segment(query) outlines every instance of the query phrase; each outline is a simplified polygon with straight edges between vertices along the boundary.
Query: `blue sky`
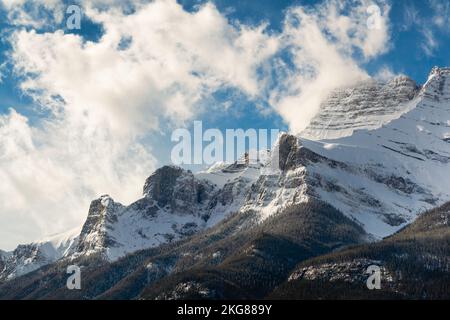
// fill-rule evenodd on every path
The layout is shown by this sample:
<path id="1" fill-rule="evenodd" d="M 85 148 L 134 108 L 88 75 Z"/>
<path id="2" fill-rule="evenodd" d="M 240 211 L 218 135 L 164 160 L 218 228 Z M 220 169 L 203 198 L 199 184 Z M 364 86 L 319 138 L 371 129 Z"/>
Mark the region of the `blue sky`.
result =
<path id="1" fill-rule="evenodd" d="M 178 127 L 192 129 L 193 121 L 202 120 L 204 128 L 235 129 L 276 129 L 298 133 L 318 110 L 321 101 L 330 90 L 368 78 L 387 79 L 399 74 L 406 74 L 420 83 L 424 82 L 433 66 L 450 66 L 450 5 L 447 0 L 405 1 L 371 0 L 326 1 L 218 0 L 212 1 L 194 0 L 138 1 L 90 0 L 81 2 L 61 0 L 0 0 L 0 74 L 0 180 L 0 248 L 9 249 L 21 243 L 77 226 L 84 221 L 90 200 L 107 192 L 117 200 L 127 203 L 139 197 L 144 180 L 158 166 L 171 163 L 171 132 Z M 74 3 L 84 7 L 80 30 L 67 30 L 65 8 Z M 370 5 L 380 9 L 379 26 L 369 29 Z"/>
<path id="2" fill-rule="evenodd" d="M 369 72 L 374 73 L 381 67 L 385 65 L 391 67 L 394 72 L 406 74 L 420 83 L 425 82 L 429 72 L 433 66 L 450 66 L 450 30 L 447 23 L 443 28 L 436 27 L 436 5 L 441 2 L 445 10 L 439 11 L 449 22 L 450 4 L 446 1 L 401 0 L 389 2 L 391 9 L 389 16 L 391 25 L 392 47 L 390 51 L 365 65 Z M 279 31 L 287 8 L 294 5 L 311 5 L 319 1 L 272 1 L 268 0 L 256 1 L 234 1 L 218 0 L 214 2 L 221 11 L 229 13 L 229 18 L 248 23 L 257 23 L 261 21 L 268 21 L 272 30 Z M 423 33 L 425 28 L 430 28 L 439 44 L 433 53 L 429 55 L 421 48 L 424 38 Z M 417 21 L 412 21 L 408 13 L 413 10 L 417 12 L 418 17 Z M 192 9 L 192 4 L 201 1 L 180 1 L 186 3 L 186 7 Z"/>

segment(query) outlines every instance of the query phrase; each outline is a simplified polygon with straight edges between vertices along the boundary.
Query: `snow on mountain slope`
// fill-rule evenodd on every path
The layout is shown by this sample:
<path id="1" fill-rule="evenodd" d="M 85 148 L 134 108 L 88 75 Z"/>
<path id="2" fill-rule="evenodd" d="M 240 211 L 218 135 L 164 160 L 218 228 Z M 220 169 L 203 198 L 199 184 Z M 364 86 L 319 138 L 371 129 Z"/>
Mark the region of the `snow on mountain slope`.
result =
<path id="1" fill-rule="evenodd" d="M 412 81 L 404 77 L 397 78 L 385 85 L 378 84 L 370 90 L 364 84 L 350 90 L 351 99 L 346 95 L 334 99 L 334 104 L 339 111 L 329 124 L 331 132 L 326 134 L 344 137 L 316 141 L 284 134 L 279 138 L 272 153 L 278 155 L 280 173 L 261 174 L 248 192 L 240 211 L 254 213 L 249 223 L 257 223 L 290 207 L 313 198 L 327 202 L 363 226 L 372 239 L 377 239 L 390 235 L 415 219 L 419 213 L 450 200 L 449 182 L 450 178 L 450 69 L 434 68 L 425 86 L 418 89 Z M 373 93 L 381 88 L 390 93 Z M 379 121 L 375 121 L 377 113 L 381 114 Z M 330 105 L 325 113 L 332 112 Z M 346 113 L 338 114 L 344 108 Z M 349 120 L 344 116 L 350 114 Z"/>
<path id="2" fill-rule="evenodd" d="M 196 175 L 179 167 L 167 166 L 161 168 L 148 178 L 144 186 L 144 197 L 129 206 L 124 206 L 115 202 L 108 195 L 92 202 L 87 220 L 82 229 L 79 242 L 75 249 L 75 255 L 87 255 L 99 252 L 104 253 L 109 260 L 113 261 L 129 253 L 142 249 L 153 247 L 180 239 L 200 231 L 220 221 L 230 213 L 239 209 L 247 189 L 256 177 L 255 168 L 251 168 L 247 165 L 240 165 L 236 163 L 210 173 L 200 173 Z M 208 174 L 211 179 L 204 179 Z"/>
<path id="3" fill-rule="evenodd" d="M 196 174 L 174 166 L 166 166 L 159 169 L 146 180 L 142 198 L 128 206 L 116 202 L 110 197 L 105 195 L 91 202 L 87 218 L 82 228 L 63 235 L 57 236 L 35 243 L 18 246 L 14 252 L 1 254 L 6 265 L 0 273 L 0 280 L 13 278 L 32 271 L 62 258 L 72 259 L 82 255 L 100 254 L 110 261 L 114 261 L 128 254 L 142 249 L 154 247 L 184 238 L 211 226 L 219 222 L 229 214 L 238 211 L 244 202 L 246 193 L 252 184 L 258 177 L 259 167 L 237 162 L 231 165 L 217 166 L 209 171 Z"/>
<path id="4" fill-rule="evenodd" d="M 318 162 L 307 167 L 314 195 L 328 202 L 364 225 L 366 230 L 377 237 L 383 237 L 391 234 L 406 224 L 412 222 L 419 213 L 450 200 L 450 72 L 448 68 L 434 68 L 427 82 L 414 99 L 404 103 L 404 113 L 375 130 L 355 130 L 351 136 L 330 140 L 313 141 L 301 138 L 300 142 L 303 146 L 321 156 L 340 164 L 336 166 L 326 162 Z M 368 128 L 372 126 L 371 118 L 368 118 Z M 358 123 L 353 129 L 360 128 Z M 354 106 L 347 105 L 348 110 Z"/>
<path id="5" fill-rule="evenodd" d="M 320 111 L 305 130 L 300 134 L 302 137 L 314 140 L 325 139 L 333 139 L 350 135 L 356 130 L 361 129 L 375 129 L 380 127 L 393 119 L 397 118 L 411 107 L 410 102 L 418 92 L 419 88 L 413 80 L 405 76 L 399 76 L 386 83 L 370 80 L 364 82 L 354 87 L 337 89 L 322 103 Z"/>
<path id="6" fill-rule="evenodd" d="M 5 280 L 14 278 L 32 271 L 57 260 L 63 257 L 69 253 L 70 249 L 77 241 L 80 230 L 81 229 L 77 228 L 67 232 L 48 237 L 40 241 L 25 245 L 19 245 L 13 252 L 3 253 L 3 268 L 0 268 L 0 280 Z"/>

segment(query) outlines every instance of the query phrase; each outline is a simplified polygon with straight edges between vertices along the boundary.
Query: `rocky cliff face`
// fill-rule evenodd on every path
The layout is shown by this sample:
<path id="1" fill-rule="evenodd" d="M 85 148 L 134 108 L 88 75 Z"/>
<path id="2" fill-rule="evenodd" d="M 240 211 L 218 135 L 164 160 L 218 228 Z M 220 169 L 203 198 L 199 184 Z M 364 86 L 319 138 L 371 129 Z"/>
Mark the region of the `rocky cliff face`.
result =
<path id="1" fill-rule="evenodd" d="M 229 173 L 230 166 L 226 166 L 218 172 L 208 173 L 214 175 L 215 179 L 205 179 L 203 174 L 195 175 L 191 172 L 178 167 L 166 166 L 159 169 L 146 180 L 143 190 L 143 197 L 130 205 L 124 206 L 116 202 L 108 196 L 104 196 L 92 202 L 87 220 L 82 229 L 79 242 L 75 250 L 75 255 L 88 255 L 101 252 L 108 259 L 113 261 L 131 252 L 172 242 L 194 234 L 220 221 L 237 207 L 245 194 L 245 190 L 252 181 L 242 176 L 249 168 L 245 165 L 239 169 Z"/>
<path id="2" fill-rule="evenodd" d="M 113 230 L 113 226 L 118 220 L 118 215 L 125 207 L 115 201 L 106 195 L 98 199 L 91 202 L 87 219 L 81 231 L 78 243 L 74 249 L 74 254 L 84 254 L 88 255 L 92 253 L 101 251 L 107 248 L 113 248 L 119 246 L 119 244 L 111 233 Z"/>
<path id="3" fill-rule="evenodd" d="M 208 217 L 209 204 L 213 195 L 214 186 L 206 180 L 199 180 L 191 173 L 177 167 L 166 166 L 158 170 L 148 178 L 144 186 L 144 195 L 146 199 L 151 199 L 158 208 L 162 208 L 181 215 L 189 215 L 204 216 L 205 221 Z"/>
<path id="4" fill-rule="evenodd" d="M 396 118 L 411 107 L 409 104 L 420 91 L 420 87 L 411 79 L 405 76 L 399 76 L 386 83 L 373 80 L 366 81 L 354 87 L 347 88 L 343 88 L 336 90 L 322 103 L 320 111 L 305 130 L 300 135 L 306 138 L 315 140 L 326 139 L 333 139 L 351 135 L 355 130 L 362 129 L 376 129 Z"/>

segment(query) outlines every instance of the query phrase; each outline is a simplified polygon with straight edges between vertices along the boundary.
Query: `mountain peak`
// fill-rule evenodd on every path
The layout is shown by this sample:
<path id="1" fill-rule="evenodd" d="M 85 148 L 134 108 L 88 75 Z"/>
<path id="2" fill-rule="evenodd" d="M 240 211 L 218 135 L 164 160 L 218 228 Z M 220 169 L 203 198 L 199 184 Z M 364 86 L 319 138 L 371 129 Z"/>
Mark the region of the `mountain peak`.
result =
<path id="1" fill-rule="evenodd" d="M 144 185 L 143 192 L 144 196 L 151 197 L 155 200 L 160 202 L 161 206 L 165 206 L 167 201 L 166 197 L 173 192 L 173 188 L 176 181 L 185 171 L 181 167 L 173 166 L 163 166 L 155 171 L 146 181 Z"/>
<path id="2" fill-rule="evenodd" d="M 446 76 L 450 75 L 450 67 L 440 67 L 437 66 L 433 67 L 430 73 L 430 76 L 439 75 L 446 75 Z"/>
<path id="3" fill-rule="evenodd" d="M 112 198 L 107 195 L 104 195 L 99 198 L 91 202 L 87 219 L 82 228 L 75 251 L 78 254 L 87 254 L 100 251 L 106 247 L 115 245 L 115 241 L 108 232 L 107 225 L 118 221 L 118 214 L 123 207 L 120 203 L 116 203 Z"/>
<path id="4" fill-rule="evenodd" d="M 334 90 L 322 103 L 319 111 L 305 130 L 300 133 L 302 137 L 313 140 L 332 139 L 343 137 L 351 135 L 354 131 L 364 129 L 371 130 L 376 129 L 398 117 L 409 110 L 411 101 L 416 97 L 419 92 L 419 88 L 414 80 L 404 75 L 400 75 L 386 82 L 372 80 L 364 81 L 354 86 L 341 88 Z"/>

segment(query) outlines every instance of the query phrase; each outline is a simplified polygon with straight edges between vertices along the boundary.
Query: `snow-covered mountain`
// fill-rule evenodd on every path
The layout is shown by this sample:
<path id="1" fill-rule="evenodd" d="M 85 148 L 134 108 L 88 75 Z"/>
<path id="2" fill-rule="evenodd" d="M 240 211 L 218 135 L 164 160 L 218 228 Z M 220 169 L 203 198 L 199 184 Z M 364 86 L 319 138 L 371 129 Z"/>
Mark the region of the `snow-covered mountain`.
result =
<path id="1" fill-rule="evenodd" d="M 366 231 L 378 237 L 390 235 L 401 227 L 413 221 L 419 213 L 442 204 L 450 199 L 449 181 L 450 177 L 450 68 L 434 68 L 424 86 L 419 89 L 414 97 L 408 93 L 412 100 L 406 100 L 396 109 L 404 112 L 395 111 L 396 117 L 385 123 L 379 128 L 374 130 L 360 129 L 360 122 L 366 117 L 365 112 L 369 112 L 369 126 L 372 126 L 372 108 L 370 107 L 358 113 L 353 122 L 340 126 L 339 121 L 328 129 L 324 126 L 322 135 L 344 135 L 351 129 L 356 129 L 351 135 L 333 139 L 316 141 L 300 139 L 302 146 L 321 156 L 324 160 L 307 166 L 312 194 L 327 202 L 364 225 Z M 350 100 L 358 101 L 351 105 L 346 106 L 350 114 L 361 105 L 371 105 L 372 95 L 368 94 Z M 398 82 L 411 83 L 402 77 Z M 400 90 L 410 92 L 403 88 L 412 86 L 400 86 Z M 386 108 L 392 107 L 387 103 Z"/>
<path id="2" fill-rule="evenodd" d="M 363 227 L 371 241 L 393 233 L 415 220 L 419 213 L 450 200 L 450 94 L 450 69 L 434 68 L 425 85 L 420 87 L 404 75 L 386 83 L 366 82 L 352 88 L 339 89 L 328 98 L 311 124 L 299 137 L 282 133 L 271 152 L 262 152 L 258 163 L 242 161 L 231 164 L 216 164 L 206 171 L 195 173 L 173 166 L 161 167 L 145 181 L 142 198 L 128 206 L 116 202 L 107 195 L 91 202 L 87 219 L 81 230 L 67 235 L 57 241 L 49 240 L 19 247 L 14 252 L 1 254 L 0 279 L 12 278 L 62 258 L 68 259 L 99 253 L 111 262 L 138 250 L 154 247 L 188 237 L 218 224 L 233 213 L 240 214 L 239 225 L 233 232 L 249 229 L 290 208 L 316 200 L 326 202 Z"/>
<path id="3" fill-rule="evenodd" d="M 87 220 L 82 229 L 79 241 L 74 249 L 73 255 L 87 255 L 100 252 L 104 254 L 109 260 L 113 261 L 131 252 L 175 241 L 194 234 L 222 220 L 229 213 L 238 209 L 242 204 L 245 191 L 255 181 L 257 169 L 245 166 L 231 165 L 217 171 L 211 171 L 194 175 L 193 173 L 174 166 L 166 166 L 159 169 L 147 179 L 144 186 L 142 198 L 128 206 L 124 206 L 116 202 L 108 196 L 103 196 L 91 203 Z"/>
<path id="4" fill-rule="evenodd" d="M 378 239 L 390 235 L 411 222 L 422 212 L 442 204 L 450 200 L 450 190 L 447 185 L 450 180 L 450 68 L 434 68 L 430 74 L 428 80 L 422 87 L 418 87 L 414 81 L 404 76 L 398 77 L 387 83 L 368 82 L 352 88 L 338 90 L 323 105 L 321 111 L 308 129 L 298 137 L 285 134 L 280 137 L 272 153 L 278 155 L 280 172 L 276 174 L 261 174 L 246 192 L 246 199 L 239 210 L 243 212 L 253 212 L 251 223 L 260 222 L 294 205 L 308 201 L 313 198 L 327 202 L 361 225 L 372 239 Z M 337 138 L 324 139 L 332 136 Z"/>
<path id="5" fill-rule="evenodd" d="M 20 245 L 12 253 L 7 253 L 6 265 L 0 273 L 0 279 L 11 279 L 63 258 L 72 259 L 83 255 L 100 254 L 110 261 L 114 261 L 129 253 L 182 239 L 214 225 L 224 219 L 229 213 L 237 211 L 243 205 L 246 192 L 258 177 L 260 165 L 237 164 L 218 166 L 207 171 L 196 174 L 175 166 L 165 166 L 157 170 L 146 180 L 143 190 L 143 197 L 127 207 L 115 201 L 106 194 L 91 202 L 87 218 L 82 228 L 68 234 L 26 245 Z"/>
<path id="6" fill-rule="evenodd" d="M 66 256 L 70 253 L 70 250 L 77 241 L 81 229 L 77 228 L 64 233 L 52 236 L 37 242 L 25 245 L 19 245 L 13 252 L 0 252 L 0 280 L 6 280 L 14 278 L 35 270 L 43 266 L 53 262 Z"/>
<path id="7" fill-rule="evenodd" d="M 385 83 L 373 80 L 365 81 L 353 87 L 337 89 L 328 96 L 322 104 L 320 112 L 313 119 L 307 128 L 301 134 L 302 137 L 313 140 L 328 139 L 334 139 L 350 135 L 356 130 L 361 129 L 366 129 L 370 130 L 378 128 L 403 114 L 408 108 L 414 106 L 409 102 L 418 94 L 420 87 L 411 79 L 405 76 L 399 76 Z"/>

